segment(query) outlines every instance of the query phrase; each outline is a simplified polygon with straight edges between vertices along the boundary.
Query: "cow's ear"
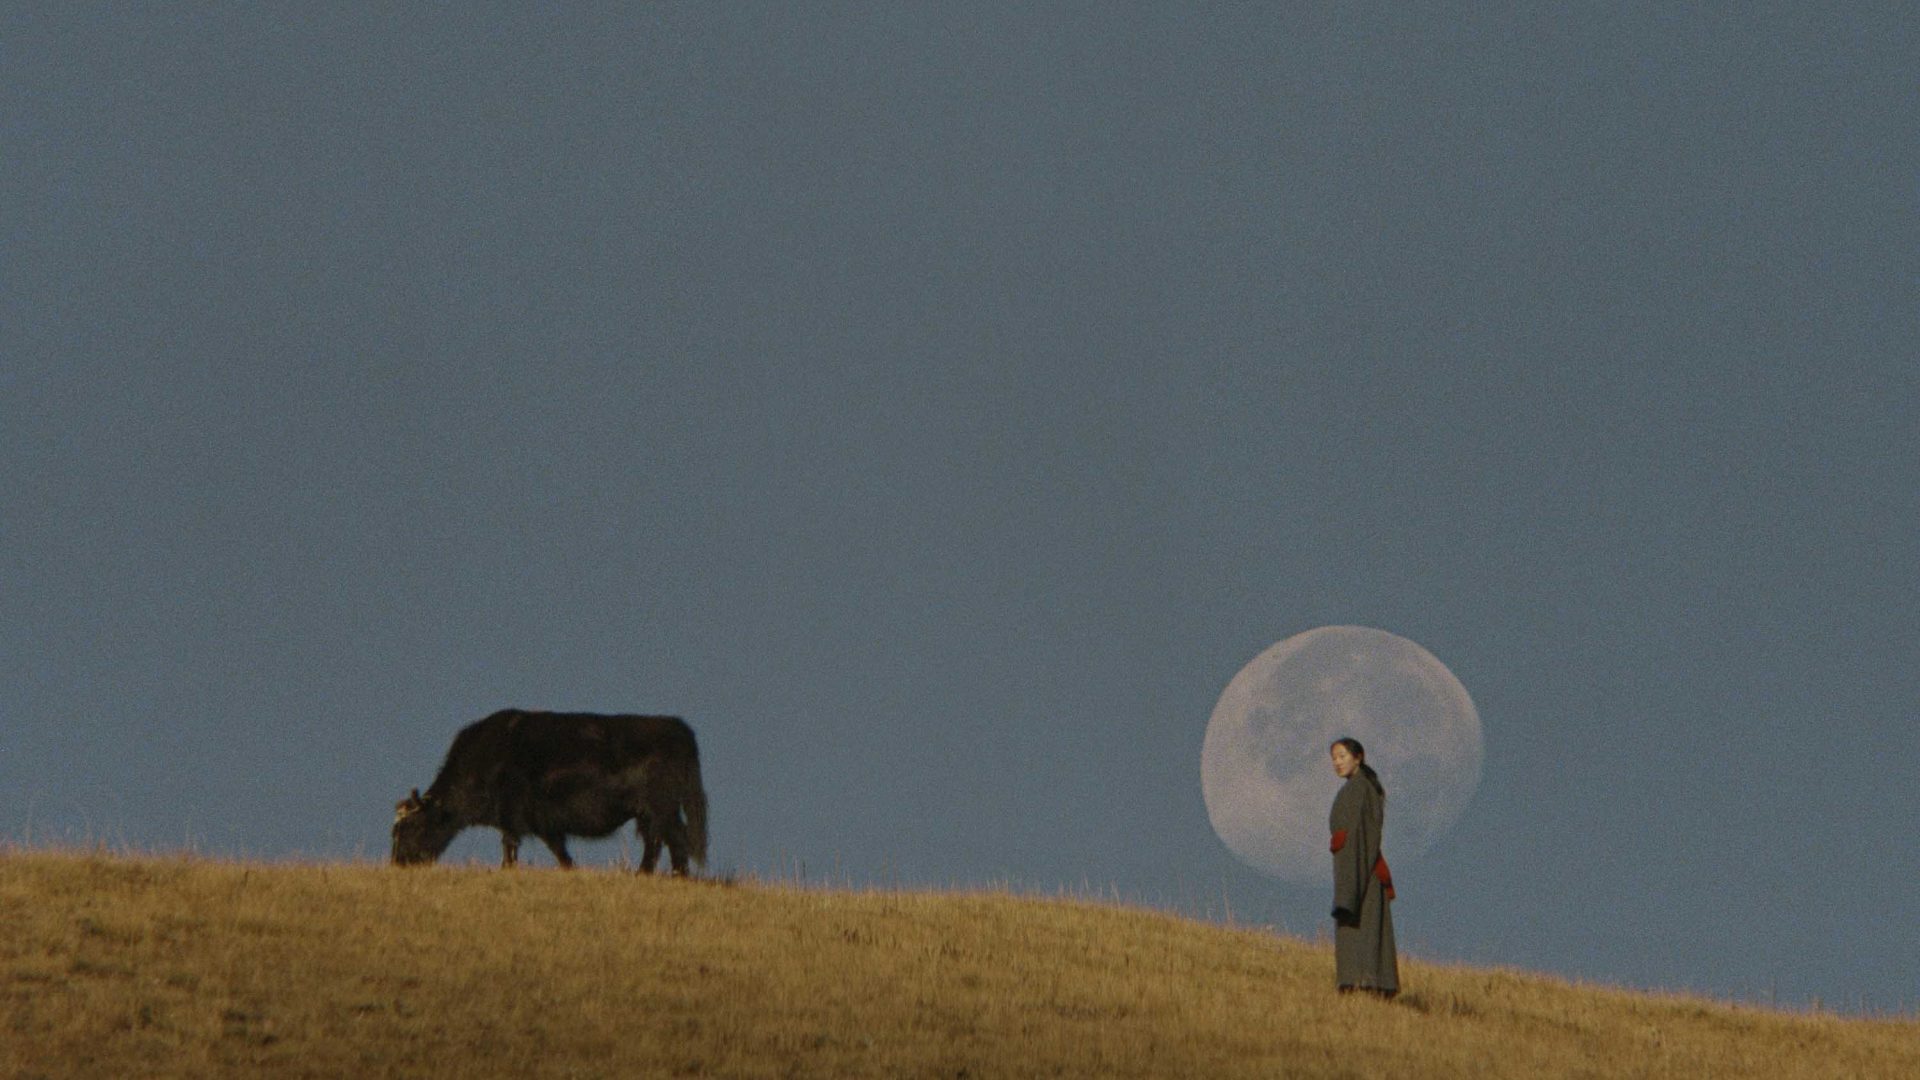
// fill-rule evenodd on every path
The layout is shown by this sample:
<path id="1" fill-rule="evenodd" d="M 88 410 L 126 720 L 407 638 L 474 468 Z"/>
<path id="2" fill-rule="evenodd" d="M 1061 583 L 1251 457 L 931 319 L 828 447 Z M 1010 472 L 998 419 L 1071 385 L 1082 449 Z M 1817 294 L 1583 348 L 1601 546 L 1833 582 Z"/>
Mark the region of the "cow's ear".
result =
<path id="1" fill-rule="evenodd" d="M 418 787 L 412 789 L 410 796 L 410 801 L 417 804 L 421 802 L 421 796 Z"/>

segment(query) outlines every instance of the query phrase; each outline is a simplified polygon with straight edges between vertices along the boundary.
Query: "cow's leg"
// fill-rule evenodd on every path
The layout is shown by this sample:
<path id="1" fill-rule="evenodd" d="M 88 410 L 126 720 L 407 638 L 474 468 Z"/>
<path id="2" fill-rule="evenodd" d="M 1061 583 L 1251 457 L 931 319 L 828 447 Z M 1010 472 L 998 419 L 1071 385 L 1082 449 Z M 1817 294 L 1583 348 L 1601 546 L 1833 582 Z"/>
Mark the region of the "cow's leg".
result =
<path id="1" fill-rule="evenodd" d="M 560 866 L 565 869 L 572 869 L 574 864 L 568 852 L 564 833 L 554 833 L 550 834 L 541 834 L 541 839 L 554 855 Z"/>
<path id="2" fill-rule="evenodd" d="M 521 839 L 519 835 L 503 831 L 501 840 L 502 844 L 502 869 L 510 869 L 517 866 L 518 852 Z"/>
<path id="3" fill-rule="evenodd" d="M 665 817 L 661 831 L 668 850 L 673 875 L 684 878 L 688 873 L 688 840 L 685 828 L 677 813 Z"/>
<path id="4" fill-rule="evenodd" d="M 662 846 L 657 829 L 650 814 L 643 813 L 636 818 L 636 832 L 643 843 L 643 852 L 638 872 L 649 874 L 653 873 L 657 865 Z"/>

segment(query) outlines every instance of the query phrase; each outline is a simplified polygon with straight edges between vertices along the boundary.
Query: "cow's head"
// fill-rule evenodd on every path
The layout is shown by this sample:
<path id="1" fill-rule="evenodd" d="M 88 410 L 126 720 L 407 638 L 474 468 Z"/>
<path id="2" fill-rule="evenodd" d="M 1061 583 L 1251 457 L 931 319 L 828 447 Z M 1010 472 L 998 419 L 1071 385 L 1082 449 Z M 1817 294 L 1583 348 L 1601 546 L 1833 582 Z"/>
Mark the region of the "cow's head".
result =
<path id="1" fill-rule="evenodd" d="M 461 829 L 452 813 L 430 797 L 423 797 L 416 787 L 409 796 L 398 803 L 392 828 L 391 858 L 395 865 L 410 865 L 435 862 Z"/>

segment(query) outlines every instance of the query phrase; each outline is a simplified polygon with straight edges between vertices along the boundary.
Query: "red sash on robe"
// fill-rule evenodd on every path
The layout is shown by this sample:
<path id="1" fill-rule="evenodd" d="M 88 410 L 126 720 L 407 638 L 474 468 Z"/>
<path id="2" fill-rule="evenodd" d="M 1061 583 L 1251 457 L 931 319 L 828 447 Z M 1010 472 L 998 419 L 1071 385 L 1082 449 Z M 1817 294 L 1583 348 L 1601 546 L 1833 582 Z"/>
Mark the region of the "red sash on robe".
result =
<path id="1" fill-rule="evenodd" d="M 1373 875 L 1381 881 L 1386 899 L 1392 900 L 1396 897 L 1389 867 L 1383 854 L 1377 856 L 1372 869 Z M 1336 854 L 1343 849 L 1348 837 L 1347 830 L 1334 830 L 1330 838 L 1330 851 Z"/>

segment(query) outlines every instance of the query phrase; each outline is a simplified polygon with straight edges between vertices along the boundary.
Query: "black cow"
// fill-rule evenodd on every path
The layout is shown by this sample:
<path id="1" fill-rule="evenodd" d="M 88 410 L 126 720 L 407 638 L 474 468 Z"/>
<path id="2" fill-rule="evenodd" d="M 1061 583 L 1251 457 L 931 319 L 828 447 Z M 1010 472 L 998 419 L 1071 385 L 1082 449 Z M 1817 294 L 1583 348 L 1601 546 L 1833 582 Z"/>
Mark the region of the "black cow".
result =
<path id="1" fill-rule="evenodd" d="M 572 867 L 566 836 L 605 837 L 632 819 L 644 848 L 640 870 L 652 873 L 664 843 L 675 875 L 686 875 L 689 858 L 704 866 L 707 846 L 706 806 L 694 733 L 682 719 L 664 716 L 610 715 L 503 710 L 465 727 L 456 736 L 440 770 L 424 796 L 416 789 L 397 805 L 392 832 L 392 861 L 400 866 L 437 860 L 459 832 L 471 826 L 491 826 L 502 832 L 503 868 L 515 866 L 522 836 L 537 836 L 548 846 L 562 867 Z"/>

